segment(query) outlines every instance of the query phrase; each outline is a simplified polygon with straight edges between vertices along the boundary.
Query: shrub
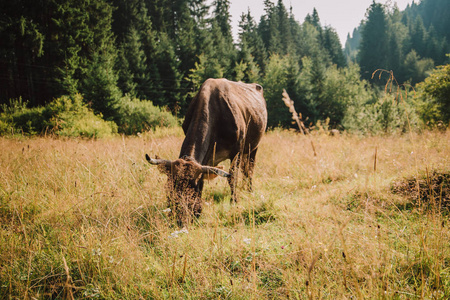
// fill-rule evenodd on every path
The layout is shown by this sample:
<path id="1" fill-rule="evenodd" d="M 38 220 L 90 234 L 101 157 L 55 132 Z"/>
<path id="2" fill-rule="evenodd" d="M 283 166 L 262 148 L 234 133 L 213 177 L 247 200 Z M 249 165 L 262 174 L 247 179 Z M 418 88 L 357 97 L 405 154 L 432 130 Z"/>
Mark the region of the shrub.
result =
<path id="1" fill-rule="evenodd" d="M 46 113 L 51 116 L 49 123 L 55 134 L 59 136 L 77 137 L 100 138 L 110 136 L 117 132 L 117 125 L 112 121 L 104 121 L 101 114 L 97 115 L 83 103 L 82 95 L 78 94 L 71 98 L 64 96 L 56 99 L 46 106 Z"/>
<path id="2" fill-rule="evenodd" d="M 418 91 L 416 99 L 420 116 L 422 119 L 428 126 L 433 127 L 441 124 L 447 127 L 450 121 L 450 64 L 439 66 L 435 68 L 430 76 L 423 82 L 417 85 L 417 89 Z"/>
<path id="3" fill-rule="evenodd" d="M 44 114 L 44 107 L 27 108 L 27 101 L 23 101 L 21 97 L 17 99 L 10 99 L 9 104 L 2 104 L 2 112 L 0 115 L 1 126 L 0 127 L 0 134 L 5 134 L 9 133 L 14 134 L 36 134 L 42 132 L 46 128 L 46 124 Z"/>
<path id="4" fill-rule="evenodd" d="M 62 136 L 98 138 L 108 136 L 117 133 L 117 125 L 113 122 L 103 120 L 101 115 L 96 115 L 83 102 L 82 96 L 78 94 L 73 97 L 63 96 L 54 100 L 45 107 L 41 107 L 27 108 L 27 103 L 19 99 L 10 100 L 10 104 L 2 106 L 2 112 L 0 116 L 0 134 L 15 134 L 19 133 L 32 135 L 37 134 L 52 133 L 58 136 Z"/>
<path id="5" fill-rule="evenodd" d="M 345 129 L 352 133 L 372 134 L 383 133 L 404 132 L 409 130 L 409 125 L 413 128 L 417 128 L 419 124 L 417 116 L 411 104 L 406 101 L 397 99 L 392 95 L 386 95 L 378 99 L 373 103 L 354 103 L 348 107 L 342 123 Z"/>
<path id="6" fill-rule="evenodd" d="M 128 96 L 126 96 L 121 99 L 118 110 L 118 117 L 117 119 L 119 132 L 126 134 L 136 134 L 142 132 L 156 129 L 158 127 L 173 127 L 177 125 L 177 119 L 170 113 L 161 108 L 154 106 L 152 102 L 147 100 L 143 100 L 133 99 Z"/>

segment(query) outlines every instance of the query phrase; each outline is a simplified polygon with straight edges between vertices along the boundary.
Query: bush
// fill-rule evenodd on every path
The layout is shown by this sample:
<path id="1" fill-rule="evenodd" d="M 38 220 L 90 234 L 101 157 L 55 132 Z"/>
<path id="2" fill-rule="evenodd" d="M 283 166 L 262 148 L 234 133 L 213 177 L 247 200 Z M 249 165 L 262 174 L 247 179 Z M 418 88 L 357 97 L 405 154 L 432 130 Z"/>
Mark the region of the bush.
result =
<path id="1" fill-rule="evenodd" d="M 32 135 L 37 134 L 52 133 L 58 136 L 64 136 L 98 138 L 112 135 L 117 132 L 117 126 L 114 122 L 104 121 L 101 115 L 96 115 L 83 103 L 82 96 L 78 94 L 71 98 L 65 96 L 55 99 L 45 107 L 41 107 L 27 108 L 27 103 L 20 99 L 10 100 L 10 105 L 2 105 L 2 112 L 0 115 L 0 134 L 27 134 Z"/>
<path id="2" fill-rule="evenodd" d="M 0 115 L 0 134 L 36 134 L 44 131 L 47 125 L 45 121 L 44 112 L 44 107 L 27 108 L 27 101 L 24 101 L 20 98 L 17 99 L 10 99 L 9 105 L 5 104 L 2 105 L 2 112 Z"/>
<path id="3" fill-rule="evenodd" d="M 164 108 L 160 108 L 153 105 L 152 101 L 132 99 L 128 96 L 124 96 L 119 103 L 117 118 L 119 132 L 129 135 L 156 129 L 158 127 L 173 127 L 178 124 L 177 120 L 171 113 L 164 110 Z"/>
<path id="4" fill-rule="evenodd" d="M 450 122 L 450 64 L 439 66 L 435 68 L 430 76 L 423 82 L 417 85 L 417 89 L 418 91 L 416 99 L 419 113 L 421 118 L 428 126 L 433 127 L 441 125 L 447 127 Z"/>
<path id="5" fill-rule="evenodd" d="M 103 120 L 101 114 L 97 115 L 83 103 L 82 95 L 78 94 L 71 98 L 67 96 L 63 96 L 54 100 L 45 107 L 46 111 L 46 114 L 51 116 L 49 123 L 54 133 L 59 136 L 74 137 L 100 138 L 110 136 L 117 133 L 117 126 L 114 122 Z"/>
<path id="6" fill-rule="evenodd" d="M 408 101 L 396 99 L 393 95 L 388 94 L 383 97 L 380 97 L 375 103 L 354 104 L 348 107 L 342 123 L 345 129 L 352 133 L 372 134 L 383 133 L 404 132 L 409 131 L 409 125 L 412 128 L 417 128 L 419 124 L 418 118 L 412 106 Z"/>

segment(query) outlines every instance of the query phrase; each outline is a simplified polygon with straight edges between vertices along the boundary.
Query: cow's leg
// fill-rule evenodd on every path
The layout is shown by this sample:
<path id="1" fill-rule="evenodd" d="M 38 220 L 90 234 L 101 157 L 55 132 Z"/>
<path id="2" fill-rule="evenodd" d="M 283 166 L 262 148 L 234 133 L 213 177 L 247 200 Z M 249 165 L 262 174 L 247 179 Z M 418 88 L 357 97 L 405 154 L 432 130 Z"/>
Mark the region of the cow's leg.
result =
<path id="1" fill-rule="evenodd" d="M 245 155 L 243 158 L 242 165 L 242 170 L 245 178 L 246 184 L 246 189 L 251 192 L 252 190 L 252 183 L 253 171 L 255 163 L 255 160 L 257 149 L 254 149 L 249 155 Z"/>
<path id="2" fill-rule="evenodd" d="M 228 178 L 228 182 L 230 186 L 231 192 L 231 201 L 233 202 L 237 202 L 236 189 L 237 183 L 238 173 L 241 157 L 240 158 L 240 153 L 237 153 L 231 163 L 229 172 L 231 176 L 229 177 Z"/>

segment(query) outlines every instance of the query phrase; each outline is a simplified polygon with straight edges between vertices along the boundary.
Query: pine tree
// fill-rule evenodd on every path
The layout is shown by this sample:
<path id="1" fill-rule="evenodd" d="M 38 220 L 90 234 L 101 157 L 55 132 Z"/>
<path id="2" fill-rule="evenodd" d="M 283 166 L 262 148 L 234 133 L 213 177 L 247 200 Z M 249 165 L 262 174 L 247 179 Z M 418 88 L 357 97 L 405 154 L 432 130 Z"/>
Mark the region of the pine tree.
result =
<path id="1" fill-rule="evenodd" d="M 133 98 L 137 97 L 136 92 L 136 88 L 137 84 L 133 80 L 134 75 L 131 70 L 129 62 L 127 58 L 126 49 L 122 46 L 118 51 L 118 55 L 116 63 L 116 68 L 118 71 L 118 78 L 117 82 L 118 86 L 122 93 L 129 96 Z"/>
<path id="2" fill-rule="evenodd" d="M 207 53 L 206 55 L 210 57 L 214 56 L 219 62 L 224 71 L 224 77 L 231 77 L 233 73 L 234 62 L 236 61 L 236 50 L 234 46 L 231 30 L 229 8 L 229 0 L 217 0 L 213 3 L 214 7 L 211 29 L 211 34 L 213 53 Z"/>
<path id="3" fill-rule="evenodd" d="M 384 8 L 381 4 L 373 2 L 367 12 L 367 19 L 362 29 L 361 38 L 361 43 L 358 58 L 361 69 L 361 76 L 365 79 L 370 79 L 374 71 L 378 69 L 387 69 L 388 48 L 388 27 Z"/>
<path id="4" fill-rule="evenodd" d="M 250 10 L 245 14 L 241 14 L 241 19 L 239 23 L 239 48 L 237 56 L 237 60 L 235 68 L 236 80 L 241 80 L 245 82 L 258 82 L 260 77 L 260 70 L 255 60 L 254 53 L 260 54 L 265 49 L 257 49 L 254 47 L 258 44 L 258 40 L 262 44 L 256 31 L 256 26 L 254 21 L 251 15 Z"/>
<path id="5" fill-rule="evenodd" d="M 82 82 L 81 90 L 84 95 L 84 100 L 88 102 L 95 112 L 103 114 L 104 118 L 108 120 L 117 120 L 118 107 L 122 94 L 117 85 L 118 77 L 114 68 L 116 57 L 114 52 L 111 52 L 110 46 L 106 45 L 103 49 L 99 49 L 94 54 L 86 72 L 86 77 Z"/>
<path id="6" fill-rule="evenodd" d="M 198 58 L 198 62 L 196 62 L 194 68 L 190 70 L 189 76 L 188 74 L 187 79 L 192 85 L 192 90 L 189 94 L 190 98 L 191 97 L 195 96 L 200 87 L 206 79 L 211 78 L 222 78 L 224 74 L 223 68 L 220 64 L 217 59 L 213 57 L 209 58 L 204 54 L 200 54 Z"/>
<path id="7" fill-rule="evenodd" d="M 150 95 L 149 90 L 151 87 L 147 63 L 147 58 L 143 50 L 143 48 L 138 31 L 132 27 L 131 27 L 128 35 L 124 39 L 121 49 L 121 58 L 126 61 L 119 75 L 119 82 L 123 82 L 127 85 L 122 86 L 122 91 L 141 99 L 150 99 Z"/>
<path id="8" fill-rule="evenodd" d="M 267 52 L 262 39 L 258 31 L 258 28 L 254 19 L 251 14 L 250 8 L 247 13 L 241 15 L 241 19 L 239 23 L 239 43 L 240 53 L 238 53 L 238 61 L 243 58 L 245 52 L 249 51 L 253 58 L 255 63 L 260 70 L 260 71 L 264 71 L 265 64 L 267 55 Z"/>
<path id="9" fill-rule="evenodd" d="M 319 32 L 319 34 L 322 30 L 322 27 L 320 22 L 320 18 L 317 10 L 314 7 L 312 15 L 308 14 L 307 15 L 305 18 L 305 22 L 307 22 L 314 26 Z"/>
<path id="10" fill-rule="evenodd" d="M 271 1 L 266 0 L 264 1 L 265 9 L 265 15 L 262 16 L 260 22 L 258 26 L 258 31 L 261 37 L 267 52 L 271 54 L 276 53 L 280 53 L 281 45 L 281 38 L 280 33 L 278 27 L 278 18 L 277 9 Z"/>
<path id="11" fill-rule="evenodd" d="M 362 25 L 361 23 L 358 27 L 353 30 L 352 35 L 348 34 L 346 39 L 344 52 L 348 62 L 356 62 L 357 58 L 357 55 L 360 43 L 361 37 L 361 31 Z"/>
<path id="12" fill-rule="evenodd" d="M 401 45 L 399 41 L 398 35 L 393 32 L 390 33 L 388 46 L 389 48 L 389 55 L 387 59 L 387 67 L 388 69 L 393 71 L 397 79 L 401 82 L 403 82 L 402 77 L 403 73 L 402 69 L 402 65 L 403 55 Z"/>
<path id="13" fill-rule="evenodd" d="M 234 70 L 235 74 L 235 80 L 239 81 L 248 82 L 258 82 L 260 77 L 259 71 L 260 72 L 259 68 L 255 62 L 250 50 L 246 41 L 245 40 L 240 43 L 240 49 L 238 52 L 237 59 Z"/>
<path id="14" fill-rule="evenodd" d="M 426 38 L 426 30 L 423 23 L 422 18 L 418 15 L 410 30 L 411 34 L 411 49 L 414 49 L 417 53 L 418 55 L 423 56 L 426 52 L 425 40 Z"/>
<path id="15" fill-rule="evenodd" d="M 284 127 L 289 127 L 291 122 L 291 115 L 281 100 L 282 91 L 287 85 L 287 81 L 288 59 L 277 54 L 273 54 L 270 58 L 266 66 L 266 73 L 263 81 L 264 91 L 264 96 L 267 102 L 268 118 L 268 127 L 275 127 L 280 125 Z"/>
<path id="16" fill-rule="evenodd" d="M 312 57 L 317 58 L 317 60 L 321 61 L 325 64 L 328 64 L 330 62 L 330 58 L 325 50 L 322 45 L 321 42 L 320 34 L 316 27 L 306 21 L 302 24 L 301 28 L 297 43 L 297 53 L 298 57 Z"/>
<path id="17" fill-rule="evenodd" d="M 278 50 L 278 53 L 286 54 L 293 53 L 294 51 L 293 43 L 293 39 L 291 31 L 291 24 L 288 13 L 284 5 L 282 0 L 278 0 L 277 4 L 276 9 L 278 15 L 277 20 L 278 18 L 278 31 L 280 35 L 280 45 L 281 49 Z"/>
<path id="18" fill-rule="evenodd" d="M 33 105 L 41 105 L 50 100 L 55 90 L 60 90 L 61 83 L 58 79 L 59 75 L 54 66 L 62 66 L 62 58 L 55 55 L 59 43 L 53 43 L 55 36 L 51 34 L 52 26 L 52 19 L 57 9 L 55 4 L 48 2 L 41 3 L 34 1 L 16 0 L 18 1 L 0 1 L 0 18 L 0 68 L 1 72 L 0 89 L 0 101 L 5 103 L 8 99 L 21 97 Z"/>
<path id="19" fill-rule="evenodd" d="M 5 83 L 6 90 L 5 94 L 8 98 L 21 96 L 30 100 L 32 105 L 43 104 L 48 101 L 63 94 L 75 94 L 80 90 L 93 54 L 104 45 L 113 43 L 113 35 L 111 30 L 112 12 L 112 6 L 105 0 L 97 0 L 77 2 L 67 0 L 55 1 L 34 1 L 18 0 L 16 1 L 2 1 L 1 11 L 7 16 L 0 26 L 0 36 L 2 43 L 0 54 L 7 59 L 7 64 L 4 69 L 8 77 Z"/>
<path id="20" fill-rule="evenodd" d="M 331 59 L 331 62 L 341 68 L 346 66 L 346 61 L 339 38 L 335 30 L 327 25 L 323 31 L 323 35 L 322 40 L 323 46 L 327 51 Z"/>
<path id="21" fill-rule="evenodd" d="M 177 36 L 177 55 L 180 59 L 180 69 L 181 73 L 187 74 L 189 70 L 193 68 L 195 63 L 199 48 L 198 45 L 202 43 L 197 41 L 198 37 L 196 33 L 200 31 L 196 27 L 195 21 L 190 15 L 190 10 L 184 12 L 184 16 L 180 19 L 179 33 Z"/>
<path id="22" fill-rule="evenodd" d="M 159 95 L 158 99 L 154 96 L 152 100 L 158 105 L 163 106 L 168 106 L 171 111 L 176 114 L 185 105 L 184 100 L 181 94 L 182 89 L 181 82 L 183 75 L 180 71 L 179 67 L 180 63 L 175 51 L 174 46 L 166 33 L 162 32 L 159 35 L 159 42 L 157 46 L 156 61 L 157 67 L 159 71 L 161 89 L 158 93 Z"/>
<path id="23" fill-rule="evenodd" d="M 214 19 L 222 34 L 222 35 L 228 42 L 232 40 L 231 27 L 230 22 L 231 24 L 231 16 L 229 12 L 230 5 L 230 1 L 228 0 L 215 0 L 213 3 L 214 8 L 214 12 L 213 13 Z"/>

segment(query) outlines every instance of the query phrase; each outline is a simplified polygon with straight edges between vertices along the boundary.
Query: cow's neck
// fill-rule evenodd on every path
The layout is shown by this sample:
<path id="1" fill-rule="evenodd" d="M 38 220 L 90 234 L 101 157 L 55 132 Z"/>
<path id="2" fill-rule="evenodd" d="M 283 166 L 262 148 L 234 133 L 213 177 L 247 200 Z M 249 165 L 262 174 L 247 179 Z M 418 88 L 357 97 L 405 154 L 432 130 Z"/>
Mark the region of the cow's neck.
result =
<path id="1" fill-rule="evenodd" d="M 187 156 L 195 159 L 198 163 L 203 164 L 208 164 L 209 158 L 210 148 L 212 140 L 211 134 L 212 130 L 208 126 L 207 122 L 199 122 L 199 124 L 191 124 L 188 130 L 180 152 L 180 158 Z"/>

